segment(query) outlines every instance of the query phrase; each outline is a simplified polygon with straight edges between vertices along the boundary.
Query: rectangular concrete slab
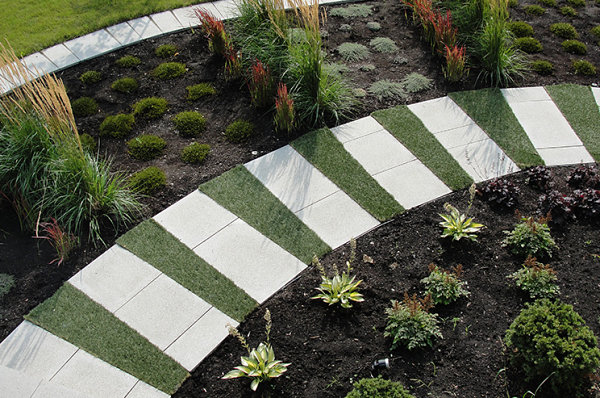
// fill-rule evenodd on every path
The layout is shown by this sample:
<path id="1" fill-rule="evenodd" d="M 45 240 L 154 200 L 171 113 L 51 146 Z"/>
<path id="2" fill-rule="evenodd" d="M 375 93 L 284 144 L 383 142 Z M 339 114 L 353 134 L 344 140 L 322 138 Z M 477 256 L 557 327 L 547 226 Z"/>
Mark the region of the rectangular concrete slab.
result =
<path id="1" fill-rule="evenodd" d="M 295 212 L 320 200 L 339 190 L 339 188 L 290 146 L 287 145 L 279 149 L 245 164 L 246 168 L 256 177 L 280 200 L 291 210 Z"/>
<path id="2" fill-rule="evenodd" d="M 76 352 L 78 348 L 62 339 L 27 321 L 23 321 L 0 345 L 0 365 L 13 369 L 26 374 L 48 380 L 58 372 Z"/>
<path id="3" fill-rule="evenodd" d="M 38 53 L 31 54 L 23 58 L 22 61 L 25 65 L 33 74 L 37 76 L 41 76 L 45 74 L 51 73 L 57 70 L 59 68 L 41 53 L 37 52 Z"/>
<path id="4" fill-rule="evenodd" d="M 126 22 L 140 35 L 141 39 L 145 39 L 157 36 L 162 34 L 162 32 L 158 26 L 147 16 L 142 17 Z"/>
<path id="5" fill-rule="evenodd" d="M 547 93 L 543 87 L 526 87 L 522 88 L 510 88 L 501 90 L 507 102 L 512 103 L 524 102 L 539 101 L 545 101 L 549 99 L 549 97 Z"/>
<path id="6" fill-rule="evenodd" d="M 197 6 L 190 6 L 176 9 L 172 11 L 175 16 L 183 26 L 187 28 L 191 27 L 195 27 L 199 25 L 199 21 L 195 15 L 193 10 L 201 5 Z"/>
<path id="7" fill-rule="evenodd" d="M 74 286 L 111 312 L 115 312 L 162 273 L 130 252 L 117 245 L 114 245 L 75 275 L 68 281 Z"/>
<path id="8" fill-rule="evenodd" d="M 184 244 L 192 249 L 238 218 L 236 216 L 218 204 L 208 196 L 196 190 L 180 200 L 158 214 L 154 216 L 154 220 L 161 225 Z"/>
<path id="9" fill-rule="evenodd" d="M 155 14 L 150 16 L 151 19 L 158 27 L 163 33 L 167 33 L 176 31 L 184 29 L 184 27 L 174 15 L 171 11 L 167 11 Z"/>
<path id="10" fill-rule="evenodd" d="M 117 317 L 137 331 L 160 349 L 164 350 L 171 344 L 203 315 L 211 306 L 194 294 L 167 276 L 162 274 L 122 307 L 114 313 Z"/>
<path id="11" fill-rule="evenodd" d="M 125 398 L 168 398 L 169 395 L 141 381 L 138 381 L 130 392 L 129 392 Z"/>
<path id="12" fill-rule="evenodd" d="M 504 175 L 514 172 L 519 171 L 518 167 L 504 153 L 493 140 L 488 139 L 485 141 L 481 141 L 463 146 L 450 149 L 448 151 L 465 171 L 472 177 L 475 182 L 479 182 Z"/>
<path id="13" fill-rule="evenodd" d="M 453 101 L 448 97 L 444 97 L 408 105 L 408 107 L 423 123 L 428 130 L 434 134 L 438 133 L 442 131 L 454 129 L 472 124 L 474 123 L 472 119 Z"/>
<path id="14" fill-rule="evenodd" d="M 251 227 L 242 220 L 238 219 L 198 246 L 194 252 L 231 280 L 258 302 L 261 303 L 286 284 L 305 268 L 305 264 Z"/>
<path id="15" fill-rule="evenodd" d="M 453 129 L 443 131 L 434 135 L 442 145 L 447 149 L 466 145 L 472 143 L 485 140 L 489 138 L 485 132 L 476 124 L 471 124 L 471 125 L 460 127 Z"/>
<path id="16" fill-rule="evenodd" d="M 599 107 L 600 107 L 600 88 L 596 87 L 591 87 L 592 92 L 596 102 Z"/>
<path id="17" fill-rule="evenodd" d="M 368 116 L 330 129 L 335 136 L 342 144 L 352 140 L 365 136 L 384 129 L 372 116 Z"/>
<path id="18" fill-rule="evenodd" d="M 351 238 L 356 237 L 373 228 L 380 223 L 355 202 L 346 194 L 341 190 L 297 212 L 296 215 L 324 241 L 334 249 L 349 241 Z"/>
<path id="19" fill-rule="evenodd" d="M 140 35 L 126 22 L 125 22 L 106 28 L 106 29 L 120 44 L 125 45 L 131 44 L 141 40 Z"/>
<path id="20" fill-rule="evenodd" d="M 227 337 L 228 333 L 227 324 L 237 328 L 238 323 L 217 309 L 213 307 L 198 320 L 181 336 L 165 350 L 165 353 L 177 361 L 190 372 L 207 356 Z"/>
<path id="21" fill-rule="evenodd" d="M 8 398 L 28 398 L 32 397 L 42 380 L 40 378 L 25 374 L 3 366 L 0 366 L 0 396 Z"/>
<path id="22" fill-rule="evenodd" d="M 72 65 L 78 62 L 79 60 L 69 49 L 62 44 L 60 44 L 49 48 L 42 51 L 42 54 L 50 60 L 54 64 L 60 69 L 62 69 Z"/>
<path id="23" fill-rule="evenodd" d="M 82 393 L 53 382 L 42 380 L 39 386 L 31 397 L 32 398 L 86 398 L 89 396 Z"/>
<path id="24" fill-rule="evenodd" d="M 137 381 L 136 378 L 82 350 L 78 350 L 77 352 L 65 365 L 50 381 L 64 386 L 70 389 L 78 391 L 89 397 L 105 398 L 108 397 L 124 397 L 133 387 Z"/>
<path id="25" fill-rule="evenodd" d="M 451 192 L 451 190 L 421 162 L 417 159 L 412 161 L 372 176 L 381 186 L 394 196 L 394 197 L 404 208 L 408 209 L 417 206 Z"/>
<path id="26" fill-rule="evenodd" d="M 63 44 L 81 60 L 83 60 L 95 57 L 121 47 L 121 44 L 105 30 L 100 30 L 66 42 Z"/>
<path id="27" fill-rule="evenodd" d="M 239 13 L 237 9 L 235 0 L 220 0 L 212 3 L 217 9 L 222 19 L 229 19 L 238 17 Z"/>
<path id="28" fill-rule="evenodd" d="M 576 146 L 574 147 L 564 147 L 540 149 L 538 151 L 540 155 L 548 166 L 567 165 L 571 164 L 588 163 L 595 161 L 584 146 Z"/>

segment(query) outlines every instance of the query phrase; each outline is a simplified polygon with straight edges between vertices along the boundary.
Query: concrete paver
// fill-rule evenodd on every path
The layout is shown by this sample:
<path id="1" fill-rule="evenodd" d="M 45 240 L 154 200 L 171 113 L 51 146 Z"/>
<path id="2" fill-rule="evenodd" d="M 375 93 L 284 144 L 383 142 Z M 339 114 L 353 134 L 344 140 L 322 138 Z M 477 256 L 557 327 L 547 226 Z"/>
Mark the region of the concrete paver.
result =
<path id="1" fill-rule="evenodd" d="M 168 398 L 169 395 L 143 382 L 138 381 L 132 389 L 127 395 L 126 398 Z"/>
<path id="2" fill-rule="evenodd" d="M 92 58 L 111 51 L 120 48 L 121 44 L 105 30 L 100 30 L 95 32 L 94 32 L 66 42 L 64 44 L 71 52 L 81 60 Z"/>
<path id="3" fill-rule="evenodd" d="M 592 92 L 596 102 L 600 108 L 600 88 L 596 87 L 591 87 Z"/>
<path id="4" fill-rule="evenodd" d="M 38 53 L 31 54 L 23 58 L 22 61 L 29 70 L 35 75 L 39 76 L 56 71 L 58 67 L 40 52 L 36 52 Z"/>
<path id="5" fill-rule="evenodd" d="M 373 117 L 368 116 L 330 129 L 337 139 L 344 144 L 349 141 L 365 136 L 384 129 Z"/>
<path id="6" fill-rule="evenodd" d="M 55 65 L 60 69 L 62 69 L 73 65 L 79 62 L 79 59 L 63 44 L 59 44 L 52 47 L 46 49 L 41 52 L 46 57 Z"/>
<path id="7" fill-rule="evenodd" d="M 141 39 L 151 38 L 162 34 L 163 33 L 157 25 L 147 16 L 139 18 L 127 22 L 139 35 Z"/>
<path id="8" fill-rule="evenodd" d="M 174 15 L 171 11 L 159 12 L 161 13 L 152 14 L 150 17 L 151 19 L 161 31 L 163 33 L 169 33 L 184 29 L 185 28 Z"/>
<path id="9" fill-rule="evenodd" d="M 140 35 L 126 22 L 125 22 L 106 28 L 106 30 L 119 42 L 123 45 L 128 45 L 136 42 L 141 40 Z"/>

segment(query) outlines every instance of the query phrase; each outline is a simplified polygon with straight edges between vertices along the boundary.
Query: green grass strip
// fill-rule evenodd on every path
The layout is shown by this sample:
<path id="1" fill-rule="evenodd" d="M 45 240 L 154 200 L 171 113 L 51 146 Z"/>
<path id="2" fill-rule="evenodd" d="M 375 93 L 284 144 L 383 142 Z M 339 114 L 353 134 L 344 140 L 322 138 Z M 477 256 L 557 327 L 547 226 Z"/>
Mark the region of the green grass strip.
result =
<path id="1" fill-rule="evenodd" d="M 310 263 L 314 255 L 320 256 L 332 249 L 324 242 L 278 199 L 255 177 L 244 166 L 239 166 L 200 186 L 200 190 L 283 248 L 305 263 Z"/>
<path id="2" fill-rule="evenodd" d="M 225 276 L 211 266 L 152 219 L 148 219 L 119 238 L 117 243 L 161 271 L 174 280 L 221 311 L 239 322 L 258 305 L 257 302 Z"/>
<path id="3" fill-rule="evenodd" d="M 448 96 L 460 106 L 504 151 L 520 168 L 545 164 L 542 160 L 499 89 L 495 88 L 448 93 Z"/>
<path id="4" fill-rule="evenodd" d="M 344 148 L 342 143 L 338 141 L 329 129 L 323 128 L 309 133 L 293 141 L 290 145 L 360 205 L 380 221 L 384 221 L 404 211 L 403 207 L 384 189 L 369 174 Z"/>
<path id="5" fill-rule="evenodd" d="M 51 297 L 33 309 L 25 318 L 45 329 L 106 362 L 169 394 L 174 393 L 181 384 L 189 375 L 184 368 L 107 310 L 67 282 Z"/>
<path id="6" fill-rule="evenodd" d="M 560 84 L 562 85 L 545 86 L 546 90 L 581 140 L 591 155 L 596 161 L 600 161 L 600 112 L 590 87 L 583 86 L 572 84 Z"/>
<path id="7" fill-rule="evenodd" d="M 418 117 L 411 112 L 407 106 L 400 106 L 374 112 L 372 115 L 385 129 L 393 135 L 422 162 L 439 178 L 449 187 L 453 190 L 461 189 L 472 184 L 473 180 L 447 151 L 428 129 L 425 127 Z"/>

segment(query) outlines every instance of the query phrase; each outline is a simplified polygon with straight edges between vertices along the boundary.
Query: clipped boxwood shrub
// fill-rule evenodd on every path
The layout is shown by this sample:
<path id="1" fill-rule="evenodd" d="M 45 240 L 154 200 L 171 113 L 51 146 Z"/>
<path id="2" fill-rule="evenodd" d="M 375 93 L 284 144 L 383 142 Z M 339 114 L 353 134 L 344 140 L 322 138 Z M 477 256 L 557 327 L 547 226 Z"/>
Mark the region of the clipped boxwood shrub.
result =
<path id="1" fill-rule="evenodd" d="M 98 105 L 94 99 L 89 97 L 81 97 L 71 103 L 71 105 L 74 116 L 81 117 L 93 115 L 98 112 Z"/>
<path id="2" fill-rule="evenodd" d="M 84 133 L 79 136 L 82 148 L 89 153 L 93 153 L 96 149 L 97 145 L 96 140 L 90 135 L 86 133 Z"/>
<path id="3" fill-rule="evenodd" d="M 544 60 L 537 60 L 531 63 L 531 69 L 537 73 L 541 75 L 549 75 L 553 73 L 554 68 L 552 63 L 548 61 Z"/>
<path id="4" fill-rule="evenodd" d="M 183 148 L 181 153 L 181 157 L 184 162 L 193 164 L 197 164 L 202 163 L 210 152 L 210 146 L 207 144 L 200 144 L 195 142 Z"/>
<path id="5" fill-rule="evenodd" d="M 517 38 L 522 37 L 528 37 L 532 36 L 534 31 L 532 26 L 526 22 L 522 21 L 514 21 L 509 23 L 508 28 Z"/>
<path id="6" fill-rule="evenodd" d="M 597 71 L 595 66 L 593 64 L 586 60 L 576 60 L 574 61 L 573 62 L 573 66 L 575 73 L 575 74 L 579 74 L 588 76 L 592 76 L 596 75 Z"/>
<path id="7" fill-rule="evenodd" d="M 559 11 L 562 15 L 567 16 L 573 17 L 577 15 L 577 11 L 573 8 L 569 6 L 562 6 Z"/>
<path id="8" fill-rule="evenodd" d="M 134 114 L 137 118 L 137 116 L 148 119 L 155 119 L 160 117 L 166 112 L 167 108 L 167 102 L 164 98 L 152 97 L 148 97 L 136 102 L 133 106 Z"/>
<path id="9" fill-rule="evenodd" d="M 579 36 L 574 26 L 568 23 L 555 23 L 550 26 L 550 31 L 557 36 L 564 39 L 574 39 Z"/>
<path id="10" fill-rule="evenodd" d="M 130 134 L 132 130 L 135 120 L 133 114 L 119 114 L 115 115 L 107 116 L 101 124 L 100 127 L 100 136 L 110 136 L 116 138 L 121 138 L 126 136 Z"/>
<path id="11" fill-rule="evenodd" d="M 150 194 L 166 185 L 166 175 L 162 170 L 154 166 L 150 166 L 133 174 L 129 179 L 129 187 L 136 192 L 143 194 Z"/>
<path id="12" fill-rule="evenodd" d="M 186 87 L 187 93 L 188 93 L 186 99 L 192 101 L 200 99 L 200 98 L 208 95 L 212 95 L 216 94 L 216 90 L 211 84 L 207 83 L 201 83 Z"/>
<path id="13" fill-rule="evenodd" d="M 176 78 L 186 73 L 186 65 L 178 62 L 166 62 L 157 66 L 152 72 L 153 76 L 161 80 L 167 80 Z"/>
<path id="14" fill-rule="evenodd" d="M 111 86 L 113 90 L 124 93 L 130 93 L 138 89 L 139 85 L 137 79 L 129 77 L 125 77 L 115 81 Z"/>
<path id="15" fill-rule="evenodd" d="M 137 57 L 130 55 L 125 55 L 114 62 L 118 66 L 124 68 L 130 68 L 139 65 L 142 61 Z"/>
<path id="16" fill-rule="evenodd" d="M 92 84 L 98 83 L 102 78 L 102 74 L 100 72 L 93 70 L 89 70 L 80 75 L 79 80 L 80 78 L 80 81 L 87 85 Z"/>
<path id="17" fill-rule="evenodd" d="M 164 59 L 173 57 L 178 51 L 178 49 L 175 45 L 171 44 L 165 44 L 156 48 L 155 51 L 156 56 L 157 56 Z"/>
<path id="18" fill-rule="evenodd" d="M 557 1 L 555 0 L 538 0 L 539 3 L 547 7 L 557 7 Z"/>
<path id="19" fill-rule="evenodd" d="M 383 379 L 380 375 L 376 378 L 364 378 L 353 384 L 353 389 L 346 396 L 346 398 L 414 398 L 414 396 L 405 389 L 401 383 Z"/>
<path id="20" fill-rule="evenodd" d="M 600 363 L 600 351 L 597 347 L 597 338 L 578 313 L 574 311 L 573 307 L 558 300 L 541 299 L 529 304 L 521 312 L 513 322 L 506 333 L 505 342 L 510 351 L 510 363 L 524 372 L 526 380 L 536 385 L 554 372 L 547 382 L 558 396 L 568 396 L 559 394 L 573 393 L 577 395 L 585 385 L 587 375 L 592 374 Z"/>
<path id="21" fill-rule="evenodd" d="M 585 5 L 585 0 L 567 0 L 567 1 L 571 6 L 576 7 L 584 7 Z"/>
<path id="22" fill-rule="evenodd" d="M 521 37 L 514 40 L 514 46 L 524 52 L 529 53 L 538 53 L 544 50 L 540 42 L 536 39 L 532 37 Z"/>
<path id="23" fill-rule="evenodd" d="M 538 5 L 530 5 L 525 7 L 525 12 L 530 15 L 534 15 L 538 16 L 543 15 L 546 11 L 546 9 Z"/>
<path id="24" fill-rule="evenodd" d="M 227 126 L 225 133 L 226 138 L 231 142 L 237 143 L 243 141 L 248 138 L 253 134 L 254 130 L 254 126 L 251 122 L 243 120 L 237 120 Z"/>
<path id="25" fill-rule="evenodd" d="M 585 55 L 587 52 L 587 47 L 583 42 L 576 40 L 566 40 L 561 43 L 562 47 L 566 52 L 579 55 Z"/>
<path id="26" fill-rule="evenodd" d="M 186 137 L 193 137 L 197 136 L 205 130 L 206 126 L 206 121 L 203 115 L 198 112 L 194 111 L 185 111 L 187 112 L 182 112 L 173 117 L 173 121 L 177 130 L 181 136 Z"/>
<path id="27" fill-rule="evenodd" d="M 131 156 L 139 160 L 150 160 L 155 158 L 161 154 L 166 145 L 166 141 L 160 137 L 153 135 L 142 135 L 137 137 L 136 137 L 127 142 L 128 152 Z"/>

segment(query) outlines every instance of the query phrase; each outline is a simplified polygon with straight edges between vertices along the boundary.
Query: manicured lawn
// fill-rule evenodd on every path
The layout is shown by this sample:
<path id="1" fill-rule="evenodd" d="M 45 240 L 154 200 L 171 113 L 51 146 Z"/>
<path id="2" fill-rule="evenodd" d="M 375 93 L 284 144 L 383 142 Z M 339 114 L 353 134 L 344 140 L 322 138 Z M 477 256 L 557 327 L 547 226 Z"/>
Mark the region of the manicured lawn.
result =
<path id="1" fill-rule="evenodd" d="M 470 185 L 473 181 L 470 177 L 415 115 L 411 112 L 407 106 L 398 106 L 398 107 L 377 111 L 371 115 L 381 124 L 418 158 L 439 178 L 449 187 L 453 190 L 461 189 Z"/>
<path id="2" fill-rule="evenodd" d="M 43 49 L 52 45 L 114 24 L 141 16 L 161 11 L 199 3 L 204 0 L 75 0 L 22 0 L 18 1 L 2 0 L 0 6 L 2 13 L 0 20 L 0 39 L 3 43 L 6 39 L 12 45 L 19 57 Z"/>
<path id="3" fill-rule="evenodd" d="M 110 364 L 171 395 L 189 375 L 184 368 L 115 316 L 67 282 L 51 297 L 33 309 L 25 318 L 30 321 Z"/>
<path id="4" fill-rule="evenodd" d="M 249 296 L 226 277 L 199 257 L 191 250 L 152 219 L 145 221 L 119 238 L 117 243 L 156 268 L 204 300 L 232 318 L 241 322 L 245 316 L 253 310 L 257 305 L 256 301 Z"/>

